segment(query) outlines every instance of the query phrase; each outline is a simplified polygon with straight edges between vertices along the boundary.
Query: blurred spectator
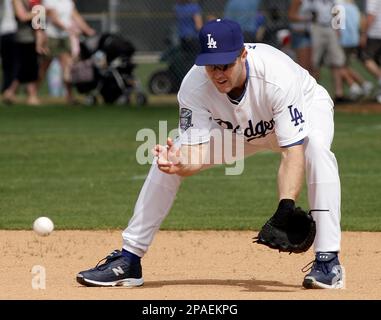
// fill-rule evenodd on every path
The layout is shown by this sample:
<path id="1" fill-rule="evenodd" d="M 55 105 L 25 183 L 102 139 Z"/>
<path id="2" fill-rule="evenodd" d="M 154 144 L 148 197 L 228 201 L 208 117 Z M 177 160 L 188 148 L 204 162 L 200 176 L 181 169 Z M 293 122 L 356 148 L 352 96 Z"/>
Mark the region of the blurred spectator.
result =
<path id="1" fill-rule="evenodd" d="M 260 27 L 263 23 L 263 16 L 258 14 L 258 10 L 261 0 L 228 0 L 225 6 L 224 11 L 224 17 L 230 19 L 239 23 L 243 32 L 244 37 L 244 41 L 250 43 L 254 42 L 258 42 L 258 38 L 257 33 Z M 257 24 L 260 19 L 262 23 Z"/>
<path id="2" fill-rule="evenodd" d="M 366 0 L 366 13 L 365 18 L 362 29 L 360 44 L 363 49 L 362 55 L 366 68 L 378 79 L 378 83 L 381 90 L 381 70 L 380 66 L 381 60 L 381 0 Z M 377 96 L 378 103 L 381 103 L 381 91 Z"/>
<path id="3" fill-rule="evenodd" d="M 59 60 L 55 57 L 50 64 L 50 65 L 47 71 L 46 77 L 48 88 L 49 95 L 52 97 L 61 97 L 65 95 L 64 89 L 61 66 Z"/>
<path id="4" fill-rule="evenodd" d="M 218 16 L 214 13 L 210 13 L 206 15 L 205 20 L 207 22 L 218 19 Z"/>
<path id="5" fill-rule="evenodd" d="M 343 6 L 339 9 L 345 11 L 342 13 L 345 18 L 345 23 L 344 27 L 340 29 L 340 42 L 344 50 L 346 58 L 346 64 L 342 74 L 343 79 L 349 84 L 349 96 L 352 101 L 362 96 L 367 96 L 373 91 L 373 85 L 370 81 L 365 81 L 362 76 L 350 67 L 350 64 L 353 57 L 357 57 L 359 52 L 360 34 L 360 30 L 361 12 L 353 0 L 343 0 L 339 3 Z"/>
<path id="6" fill-rule="evenodd" d="M 200 50 L 198 38 L 198 34 L 203 24 L 202 10 L 197 1 L 183 0 L 177 0 L 173 8 L 176 20 L 175 36 L 169 44 L 168 48 L 161 57 L 161 61 L 165 61 L 168 65 L 168 69 L 170 72 L 172 91 L 176 91 L 179 87 L 185 75 L 194 64 L 195 58 Z"/>
<path id="7" fill-rule="evenodd" d="M 48 54 L 41 64 L 40 73 L 40 85 L 53 58 L 57 58 L 60 62 L 63 75 L 63 81 L 65 84 L 65 89 L 66 99 L 69 104 L 75 103 L 72 92 L 72 89 L 70 81 L 70 73 L 73 60 L 72 54 L 73 54 L 71 43 L 78 35 L 78 33 L 83 33 L 88 36 L 95 35 L 95 31 L 87 24 L 77 10 L 73 0 L 43 0 L 42 3 L 45 6 L 47 15 L 47 26 L 46 30 L 47 38 Z"/>
<path id="8" fill-rule="evenodd" d="M 178 36 L 180 40 L 182 49 L 188 52 L 192 52 L 196 55 L 199 50 L 198 37 L 198 33 L 202 26 L 203 25 L 202 12 L 201 8 L 197 2 L 198 1 L 184 0 L 177 0 L 174 8 L 176 17 L 177 29 Z"/>
<path id="9" fill-rule="evenodd" d="M 12 2 L 17 24 L 17 29 L 15 38 L 16 48 L 15 54 L 17 61 L 17 72 L 16 77 L 8 88 L 4 91 L 3 96 L 4 101 L 11 103 L 14 101 L 17 88 L 18 88 L 19 84 L 25 84 L 27 92 L 27 105 L 39 105 L 40 101 L 37 95 L 38 63 L 38 57 L 36 49 L 36 32 L 33 28 L 31 22 L 36 13 L 32 13 L 32 8 L 29 0 L 13 0 Z"/>
<path id="10" fill-rule="evenodd" d="M 74 19 L 72 22 L 72 31 L 74 32 L 71 32 L 69 37 L 71 50 L 72 59 L 75 60 L 79 59 L 80 51 L 80 42 L 79 35 L 81 34 L 81 30 L 76 21 Z"/>
<path id="11" fill-rule="evenodd" d="M 320 74 L 320 70 L 319 70 L 323 63 L 330 67 L 333 77 L 334 87 L 335 103 L 347 102 L 347 100 L 344 96 L 343 84 L 341 75 L 345 62 L 345 56 L 342 48 L 339 42 L 339 35 L 337 30 L 333 29 L 332 24 L 332 10 L 335 4 L 335 0 L 313 0 L 311 3 L 312 16 L 313 16 L 311 29 L 312 49 L 312 59 L 315 79 L 319 79 Z"/>
<path id="12" fill-rule="evenodd" d="M 274 1 L 264 1 L 262 7 L 263 5 L 263 12 L 267 12 L 265 21 L 264 22 L 264 34 L 262 40 L 262 42 L 266 43 L 275 47 L 279 48 L 278 35 L 279 30 L 289 29 L 289 24 L 288 19 L 285 19 L 283 15 L 284 11 L 283 10 L 284 4 Z"/>
<path id="13" fill-rule="evenodd" d="M 312 60 L 312 50 L 311 29 L 312 17 L 311 0 L 291 0 L 290 6 L 288 12 L 288 17 L 290 22 L 291 36 L 291 48 L 295 51 L 296 55 L 296 60 L 304 69 L 308 70 L 311 74 L 313 73 Z"/>
<path id="14" fill-rule="evenodd" d="M 292 49 L 291 44 L 291 33 L 289 29 L 282 29 L 277 31 L 278 46 L 280 50 L 287 54 L 288 56 L 294 60 L 296 60 L 295 51 Z"/>
<path id="15" fill-rule="evenodd" d="M 17 28 L 17 24 L 14 13 L 12 2 L 12 0 L 5 0 L 0 2 L 1 6 L 0 11 L 0 35 L 1 37 L 0 42 L 3 82 L 2 80 L 1 92 L 3 93 L 12 83 L 15 80 L 17 71 L 16 48 L 16 44 L 15 40 Z"/>

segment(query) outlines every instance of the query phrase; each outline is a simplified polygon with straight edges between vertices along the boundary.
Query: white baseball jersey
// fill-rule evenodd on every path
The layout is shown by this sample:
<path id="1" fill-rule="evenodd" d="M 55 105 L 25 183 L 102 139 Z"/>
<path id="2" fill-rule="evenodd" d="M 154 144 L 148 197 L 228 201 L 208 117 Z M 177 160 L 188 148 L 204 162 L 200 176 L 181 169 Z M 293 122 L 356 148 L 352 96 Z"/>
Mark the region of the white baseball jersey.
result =
<path id="1" fill-rule="evenodd" d="M 316 252 L 336 252 L 340 250 L 340 183 L 336 159 L 330 148 L 334 133 L 333 112 L 333 103 L 325 89 L 318 85 L 308 72 L 292 61 L 289 57 L 273 47 L 263 44 L 246 44 L 248 54 L 246 67 L 248 71 L 246 90 L 238 104 L 230 100 L 227 95 L 219 92 L 208 78 L 204 67 L 194 66 L 183 80 L 178 96 L 180 107 L 180 142 L 184 144 L 197 144 L 209 141 L 211 132 L 217 125 L 243 135 L 250 146 L 245 145 L 245 157 L 264 149 L 271 149 L 279 153 L 279 148 L 294 144 L 304 139 L 304 151 L 309 207 L 316 222 L 317 231 L 314 246 Z M 182 180 L 181 176 L 162 173 L 154 162 L 143 186 L 134 210 L 134 214 L 123 234 L 124 243 L 123 248 L 142 257 L 148 249 L 159 227 L 171 208 Z"/>
<path id="2" fill-rule="evenodd" d="M 230 99 L 227 95 L 219 92 L 208 77 L 204 67 L 194 66 L 184 79 L 178 94 L 178 99 L 180 106 L 180 117 L 179 130 L 181 143 L 190 145 L 209 142 L 213 120 L 225 129 L 229 129 L 238 134 L 243 134 L 246 141 L 255 144 L 259 140 L 271 134 L 275 134 L 280 147 L 289 146 L 305 138 L 308 133 L 308 110 L 312 102 L 317 84 L 314 78 L 304 69 L 297 64 L 285 54 L 277 49 L 265 44 L 245 44 L 248 53 L 246 67 L 248 72 L 245 92 L 238 104 Z"/>

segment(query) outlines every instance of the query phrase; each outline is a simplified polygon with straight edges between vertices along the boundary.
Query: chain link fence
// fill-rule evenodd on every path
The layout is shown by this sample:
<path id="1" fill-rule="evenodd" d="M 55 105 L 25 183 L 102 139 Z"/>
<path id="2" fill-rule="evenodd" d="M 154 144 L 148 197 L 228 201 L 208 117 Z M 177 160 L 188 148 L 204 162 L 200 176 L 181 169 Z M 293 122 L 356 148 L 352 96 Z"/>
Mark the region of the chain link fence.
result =
<path id="1" fill-rule="evenodd" d="M 179 40 L 177 36 L 175 10 L 176 0 L 87 0 L 76 0 L 77 7 L 89 23 L 100 33 L 111 32 L 120 34 L 132 43 L 136 49 L 136 53 L 134 57 L 136 63 L 141 64 L 157 63 L 161 61 L 169 64 L 170 73 L 175 74 L 175 79 L 170 80 L 177 85 L 171 85 L 162 73 L 159 83 L 164 91 L 176 92 L 181 80 L 193 63 L 196 52 L 186 54 L 177 50 Z M 276 31 L 289 28 L 289 23 L 287 15 L 290 0 L 261 0 L 259 7 L 259 11 L 264 21 L 262 42 L 279 47 L 279 43 Z M 223 17 L 227 0 L 197 0 L 201 8 L 204 22 L 210 17 Z M 359 8 L 364 10 L 365 0 L 356 0 Z"/>
<path id="2" fill-rule="evenodd" d="M 174 10 L 175 0 L 92 0 L 91 2 L 86 0 L 77 0 L 77 7 L 89 23 L 100 32 L 116 32 L 121 34 L 133 43 L 139 53 L 158 53 L 162 52 L 168 48 L 168 44 L 177 42 L 176 20 Z M 283 28 L 287 27 L 288 22 L 287 17 L 287 9 L 289 4 L 289 0 L 267 0 L 261 2 L 260 9 L 266 19 L 266 25 L 269 30 Z M 211 16 L 218 17 L 223 17 L 225 7 L 227 0 L 200 0 L 198 2 L 201 8 L 204 22 Z"/>
<path id="3" fill-rule="evenodd" d="M 176 0 L 91 0 L 76 0 L 77 8 L 93 28 L 100 33 L 110 32 L 120 34 L 132 43 L 136 49 L 134 59 L 137 64 L 152 64 L 162 62 L 167 65 L 166 69 L 154 70 L 143 80 L 149 88 L 152 93 L 175 93 L 178 89 L 182 79 L 193 63 L 198 50 L 181 50 L 180 41 L 177 34 L 175 10 Z M 260 3 L 260 11 L 265 18 L 267 31 L 263 41 L 276 46 L 275 31 L 287 27 L 287 8 L 289 4 L 289 0 L 267 0 Z M 227 0 L 198 0 L 201 9 L 204 22 L 213 17 L 223 17 Z M 151 82 L 153 76 L 154 85 Z"/>
<path id="4" fill-rule="evenodd" d="M 86 17 L 87 21 L 100 32 L 116 32 L 120 33 L 131 41 L 136 47 L 138 52 L 149 52 L 154 53 L 161 52 L 167 49 L 168 41 L 176 42 L 176 22 L 174 8 L 176 0 L 118 0 L 76 0 L 77 6 L 80 12 Z M 273 30 L 277 30 L 288 27 L 287 10 L 291 0 L 262 0 L 259 7 L 260 12 L 264 14 L 266 27 L 271 34 Z M 202 9 L 202 14 L 205 22 L 210 16 L 219 17 L 223 17 L 225 7 L 228 0 L 199 0 L 198 2 Z M 365 0 L 357 0 L 360 9 L 364 9 Z M 269 42 L 273 41 L 269 35 Z"/>
<path id="5" fill-rule="evenodd" d="M 198 50 L 181 50 L 180 41 L 177 30 L 175 11 L 176 0 L 74 0 L 79 11 L 90 25 L 100 34 L 105 33 L 115 33 L 121 35 L 133 45 L 136 50 L 132 60 L 137 64 L 137 77 L 142 83 L 144 88 L 155 94 L 166 93 L 176 93 L 183 78 L 193 63 Z M 263 19 L 263 31 L 261 41 L 279 47 L 279 42 L 277 36 L 279 30 L 289 29 L 288 10 L 291 0 L 260 0 L 258 11 Z M 229 0 L 197 0 L 201 8 L 204 23 L 210 18 L 224 17 L 224 11 Z M 357 5 L 363 12 L 366 0 L 356 0 Z"/>

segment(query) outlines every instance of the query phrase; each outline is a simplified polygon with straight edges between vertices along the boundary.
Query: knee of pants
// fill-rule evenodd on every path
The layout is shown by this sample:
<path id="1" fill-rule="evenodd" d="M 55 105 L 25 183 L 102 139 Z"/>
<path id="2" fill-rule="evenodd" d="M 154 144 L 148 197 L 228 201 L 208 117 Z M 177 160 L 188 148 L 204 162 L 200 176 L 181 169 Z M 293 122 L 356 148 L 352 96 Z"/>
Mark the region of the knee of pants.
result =
<path id="1" fill-rule="evenodd" d="M 313 136 L 312 137 L 308 137 L 308 139 L 306 139 L 305 148 L 305 158 L 306 162 L 311 162 L 319 158 L 320 158 L 326 154 L 330 154 L 332 153 L 330 149 L 330 143 L 329 141 L 325 141 L 323 137 Z"/>
<path id="2" fill-rule="evenodd" d="M 168 174 L 163 172 L 159 170 L 157 163 L 154 161 L 151 166 L 151 168 L 148 174 L 147 179 L 165 188 L 170 189 L 177 190 L 183 178 L 175 174 Z"/>
<path id="3" fill-rule="evenodd" d="M 338 167 L 337 162 L 335 156 L 331 151 L 328 145 L 324 143 L 318 139 L 312 139 L 308 141 L 305 147 L 305 165 L 306 169 L 307 179 L 309 183 L 318 183 L 330 181 L 336 181 L 338 173 Z"/>

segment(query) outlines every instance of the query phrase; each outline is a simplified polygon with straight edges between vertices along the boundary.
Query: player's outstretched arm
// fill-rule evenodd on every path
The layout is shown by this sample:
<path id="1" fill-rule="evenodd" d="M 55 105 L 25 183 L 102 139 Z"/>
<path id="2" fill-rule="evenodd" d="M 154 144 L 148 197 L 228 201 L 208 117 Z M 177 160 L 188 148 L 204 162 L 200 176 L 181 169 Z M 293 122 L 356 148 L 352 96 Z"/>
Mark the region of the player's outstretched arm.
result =
<path id="1" fill-rule="evenodd" d="M 279 200 L 284 199 L 291 199 L 296 200 L 299 194 L 302 187 L 303 182 L 304 170 L 304 145 L 296 145 L 291 147 L 285 148 L 282 152 L 281 161 L 278 174 L 278 178 Z"/>
<path id="2" fill-rule="evenodd" d="M 207 150 L 207 144 L 193 145 L 183 145 L 179 148 L 175 146 L 171 138 L 167 138 L 167 146 L 157 145 L 153 148 L 153 153 L 157 158 L 157 164 L 160 170 L 165 173 L 170 174 L 176 174 L 184 177 L 193 175 L 199 172 L 203 166 L 204 161 Z"/>

